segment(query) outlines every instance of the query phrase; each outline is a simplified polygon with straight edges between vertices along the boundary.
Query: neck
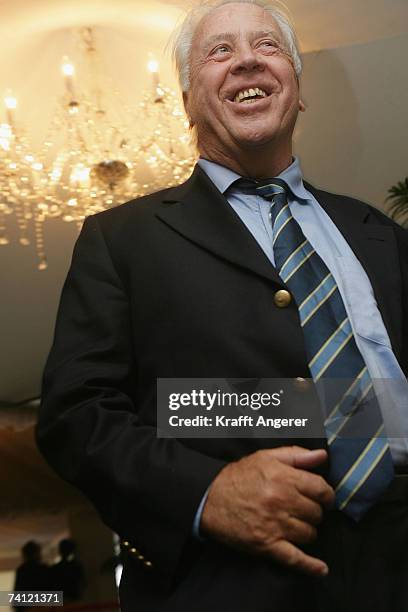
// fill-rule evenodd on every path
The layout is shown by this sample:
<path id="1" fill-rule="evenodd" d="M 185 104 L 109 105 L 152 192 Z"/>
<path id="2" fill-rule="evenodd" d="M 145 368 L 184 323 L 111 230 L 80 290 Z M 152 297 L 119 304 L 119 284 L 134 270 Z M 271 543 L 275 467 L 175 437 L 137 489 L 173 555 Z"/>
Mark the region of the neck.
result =
<path id="1" fill-rule="evenodd" d="M 215 147 L 203 147 L 199 146 L 199 152 L 201 157 L 224 166 L 230 169 L 244 177 L 256 179 L 270 178 L 278 175 L 286 169 L 292 162 L 292 148 L 290 145 L 283 150 L 281 147 L 275 147 L 271 149 L 270 142 L 266 145 L 259 145 L 255 147 L 245 148 L 240 148 L 232 152 L 218 149 Z"/>

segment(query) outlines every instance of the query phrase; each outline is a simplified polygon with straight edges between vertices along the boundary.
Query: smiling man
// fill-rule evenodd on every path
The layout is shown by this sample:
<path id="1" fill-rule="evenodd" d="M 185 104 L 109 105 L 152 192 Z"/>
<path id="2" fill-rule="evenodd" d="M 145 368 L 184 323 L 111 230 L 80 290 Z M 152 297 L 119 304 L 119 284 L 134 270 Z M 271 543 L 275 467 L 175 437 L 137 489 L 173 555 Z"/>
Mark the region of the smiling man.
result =
<path id="1" fill-rule="evenodd" d="M 301 64 L 293 30 L 281 11 L 264 1 L 228 2 L 224 0 L 192 9 L 177 34 L 174 49 L 185 106 L 201 158 L 188 182 L 86 219 L 62 294 L 53 346 L 46 366 L 37 439 L 42 452 L 60 475 L 81 489 L 97 507 L 104 521 L 123 538 L 124 569 L 120 590 L 122 611 L 181 612 L 308 612 L 343 611 L 401 612 L 407 609 L 408 465 L 407 373 L 408 369 L 408 243 L 406 233 L 379 212 L 362 202 L 320 191 L 303 182 L 299 161 L 292 154 L 292 135 L 299 111 L 305 110 L 298 91 Z M 323 438 L 293 439 L 244 438 L 158 439 L 156 431 L 156 383 L 158 378 L 292 378 L 312 390 L 322 381 L 340 381 L 326 397 Z M 373 393 L 380 378 L 395 381 L 388 394 Z"/>
<path id="2" fill-rule="evenodd" d="M 290 165 L 292 158 L 292 135 L 299 109 L 305 110 L 299 96 L 299 83 L 290 51 L 290 43 L 286 40 L 275 18 L 261 7 L 250 3 L 241 4 L 232 3 L 221 6 L 202 19 L 196 30 L 191 46 L 189 89 L 183 92 L 185 105 L 191 124 L 197 129 L 200 155 L 233 170 L 240 175 L 257 178 L 275 176 Z"/>

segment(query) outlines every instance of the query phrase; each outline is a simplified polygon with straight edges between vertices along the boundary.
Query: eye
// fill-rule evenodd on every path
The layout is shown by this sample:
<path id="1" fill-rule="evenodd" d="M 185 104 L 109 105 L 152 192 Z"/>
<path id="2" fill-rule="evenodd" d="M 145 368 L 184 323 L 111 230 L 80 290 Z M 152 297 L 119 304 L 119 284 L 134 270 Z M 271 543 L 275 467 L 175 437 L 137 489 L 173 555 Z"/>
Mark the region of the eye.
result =
<path id="1" fill-rule="evenodd" d="M 274 50 L 278 50 L 279 48 L 279 47 L 278 43 L 272 40 L 268 39 L 266 40 L 260 41 L 258 45 L 259 46 L 267 47 Z"/>
<path id="2" fill-rule="evenodd" d="M 212 50 L 211 55 L 217 54 L 220 55 L 225 55 L 225 54 L 230 52 L 230 48 L 227 45 L 223 44 L 216 47 L 216 48 Z"/>

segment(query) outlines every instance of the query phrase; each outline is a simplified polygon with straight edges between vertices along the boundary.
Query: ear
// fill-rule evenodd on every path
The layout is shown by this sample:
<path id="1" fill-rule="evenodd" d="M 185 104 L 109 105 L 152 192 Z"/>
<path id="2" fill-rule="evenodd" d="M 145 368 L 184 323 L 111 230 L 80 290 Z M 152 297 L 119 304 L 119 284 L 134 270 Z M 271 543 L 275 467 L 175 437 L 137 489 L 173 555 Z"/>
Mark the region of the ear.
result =
<path id="1" fill-rule="evenodd" d="M 194 122 L 190 116 L 189 109 L 189 95 L 187 91 L 183 91 L 182 94 L 184 108 L 187 115 L 187 117 L 189 121 L 189 125 L 190 129 L 194 126 Z"/>
<path id="2" fill-rule="evenodd" d="M 300 98 L 299 103 L 299 108 L 300 112 L 305 112 L 306 108 L 306 107 L 303 101 Z"/>

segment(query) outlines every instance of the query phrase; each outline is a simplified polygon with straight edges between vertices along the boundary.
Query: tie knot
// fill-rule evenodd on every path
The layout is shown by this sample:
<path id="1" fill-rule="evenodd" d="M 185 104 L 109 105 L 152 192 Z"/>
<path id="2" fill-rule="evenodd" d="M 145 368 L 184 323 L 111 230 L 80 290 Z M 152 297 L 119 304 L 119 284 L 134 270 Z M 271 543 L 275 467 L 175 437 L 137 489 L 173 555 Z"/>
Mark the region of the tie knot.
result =
<path id="1" fill-rule="evenodd" d="M 277 178 L 263 179 L 258 181 L 242 178 L 236 181 L 236 186 L 242 191 L 246 193 L 258 195 L 270 200 L 275 199 L 279 199 L 286 201 L 287 198 L 288 188 L 286 184 L 282 179 Z M 280 199 L 276 197 L 280 195 Z"/>
<path id="2" fill-rule="evenodd" d="M 286 183 L 282 180 L 278 178 L 272 178 L 270 179 L 265 179 L 256 182 L 256 192 L 263 197 L 270 200 L 274 199 L 277 196 L 282 196 L 280 197 L 286 199 L 288 190 Z"/>

